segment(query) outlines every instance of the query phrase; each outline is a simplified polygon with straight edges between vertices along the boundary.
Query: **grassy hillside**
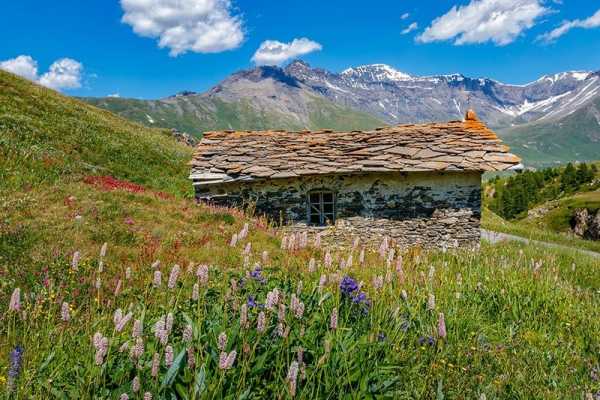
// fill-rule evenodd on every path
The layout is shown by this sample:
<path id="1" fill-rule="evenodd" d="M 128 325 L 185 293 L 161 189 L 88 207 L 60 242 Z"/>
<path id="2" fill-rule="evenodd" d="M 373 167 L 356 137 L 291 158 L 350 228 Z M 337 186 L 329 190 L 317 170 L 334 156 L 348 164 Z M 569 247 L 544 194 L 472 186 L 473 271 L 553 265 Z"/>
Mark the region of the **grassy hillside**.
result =
<path id="1" fill-rule="evenodd" d="M 374 128 L 385 124 L 376 118 L 361 112 L 337 105 L 326 99 L 315 97 L 308 104 L 307 121 L 301 121 L 296 116 L 270 110 L 258 109 L 247 99 L 234 102 L 227 102 L 220 99 L 197 96 L 183 96 L 164 100 L 142 100 L 115 98 L 84 98 L 86 102 L 111 111 L 131 120 L 150 126 L 173 128 L 199 136 L 204 131 L 228 129 L 253 130 L 278 129 L 294 130 L 311 129 L 358 130 Z"/>
<path id="2" fill-rule="evenodd" d="M 498 131 L 500 136 L 510 146 L 512 151 L 524 159 L 527 165 L 540 167 L 575 161 L 584 161 L 597 160 L 600 152 L 600 96 L 589 104 L 570 115 L 557 120 L 541 121 Z"/>
<path id="3" fill-rule="evenodd" d="M 76 179 L 88 175 L 109 175 L 129 180 L 165 191 L 182 194 L 192 191 L 186 178 L 191 149 L 177 143 L 164 131 L 147 128 L 119 117 L 113 114 L 39 86 L 0 70 L 0 166 L 0 192 L 25 190 L 43 184 L 49 184 L 64 179 Z"/>
<path id="4" fill-rule="evenodd" d="M 147 129 L 4 73 L 0 95 L 1 185 L 0 200 L 0 350 L 0 391 L 10 399 L 95 399 L 142 398 L 148 392 L 156 399 L 369 398 L 461 399 L 466 398 L 584 398 L 600 392 L 599 336 L 600 274 L 596 260 L 572 253 L 513 244 L 483 245 L 480 251 L 423 252 L 419 248 L 386 250 L 383 259 L 375 249 L 367 249 L 361 264 L 360 249 L 338 249 L 286 240 L 286 247 L 263 220 L 248 218 L 239 211 L 197 205 L 185 198 L 188 150 L 158 131 Z"/>

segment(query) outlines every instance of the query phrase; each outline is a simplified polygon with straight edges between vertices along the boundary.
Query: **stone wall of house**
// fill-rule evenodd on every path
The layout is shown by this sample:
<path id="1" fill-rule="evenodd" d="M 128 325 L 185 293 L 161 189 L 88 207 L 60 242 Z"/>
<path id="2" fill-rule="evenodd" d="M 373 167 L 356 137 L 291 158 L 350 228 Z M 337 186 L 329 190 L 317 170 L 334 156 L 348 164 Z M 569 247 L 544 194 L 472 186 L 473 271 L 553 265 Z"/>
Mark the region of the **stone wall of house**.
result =
<path id="1" fill-rule="evenodd" d="M 293 230 L 307 230 L 312 233 L 321 232 L 326 241 L 347 241 L 358 236 L 364 241 L 378 243 L 383 236 L 388 236 L 401 246 L 420 245 L 424 247 L 434 247 L 473 246 L 478 245 L 480 238 L 481 190 L 481 174 L 477 172 L 407 172 L 403 173 L 367 173 L 360 175 L 339 175 L 311 176 L 253 182 L 225 184 L 210 188 L 209 192 L 196 193 L 199 197 L 224 205 L 255 207 L 256 213 L 263 214 Z M 307 225 L 307 193 L 320 190 L 333 191 L 336 195 L 336 225 L 326 229 Z"/>

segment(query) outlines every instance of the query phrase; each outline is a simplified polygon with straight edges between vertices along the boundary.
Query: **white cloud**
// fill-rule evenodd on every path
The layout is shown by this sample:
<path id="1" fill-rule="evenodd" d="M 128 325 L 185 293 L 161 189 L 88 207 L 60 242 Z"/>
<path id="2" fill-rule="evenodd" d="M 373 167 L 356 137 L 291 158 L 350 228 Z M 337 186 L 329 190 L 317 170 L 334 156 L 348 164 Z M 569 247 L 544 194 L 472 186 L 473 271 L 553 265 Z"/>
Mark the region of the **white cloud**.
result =
<path id="1" fill-rule="evenodd" d="M 408 27 L 403 30 L 402 30 L 401 34 L 404 35 L 409 33 L 417 29 L 418 29 L 418 23 L 416 22 L 412 22 Z"/>
<path id="2" fill-rule="evenodd" d="M 121 6 L 124 12 L 122 21 L 132 26 L 135 33 L 144 37 L 158 38 L 158 44 L 160 48 L 170 48 L 170 56 L 176 56 L 190 51 L 200 53 L 214 53 L 236 48 L 240 46 L 244 39 L 244 34 L 240 17 L 231 14 L 231 0 L 121 0 Z"/>
<path id="3" fill-rule="evenodd" d="M 538 36 L 538 40 L 546 42 L 550 42 L 554 41 L 571 30 L 577 28 L 590 29 L 600 27 L 600 8 L 597 12 L 590 17 L 582 20 L 579 19 L 570 21 L 565 21 L 559 26 L 551 31 L 544 34 Z"/>
<path id="4" fill-rule="evenodd" d="M 403 20 L 407 19 L 410 15 L 410 13 L 405 13 L 403 14 L 402 14 L 400 18 Z"/>
<path id="5" fill-rule="evenodd" d="M 304 38 L 298 38 L 289 43 L 285 43 L 273 40 L 267 40 L 263 42 L 252 57 L 252 61 L 258 65 L 278 65 L 290 59 L 315 51 L 321 50 L 322 46 L 317 42 Z"/>
<path id="6" fill-rule="evenodd" d="M 20 55 L 18 57 L 1 62 L 0 63 L 0 69 L 10 72 L 30 80 L 37 80 L 37 63 L 31 56 L 25 55 Z"/>
<path id="7" fill-rule="evenodd" d="M 119 93 L 112 93 L 114 94 L 110 94 L 106 97 L 113 98 L 119 98 L 121 97 Z"/>
<path id="8" fill-rule="evenodd" d="M 542 5 L 542 0 L 472 0 L 468 5 L 458 7 L 454 6 L 445 14 L 435 19 L 423 33 L 417 37 L 417 41 L 424 43 L 440 41 L 454 40 L 454 44 L 458 45 L 474 43 L 482 43 L 490 41 L 498 45 L 506 45 L 514 41 L 520 34 L 534 25 L 537 19 L 551 11 Z"/>
<path id="9" fill-rule="evenodd" d="M 39 77 L 38 74 L 37 62 L 30 56 L 22 55 L 15 58 L 0 62 L 0 69 L 6 70 L 50 88 L 57 90 L 80 88 L 82 80 L 83 65 L 77 61 L 69 58 L 60 59 L 54 62 L 46 73 Z"/>
<path id="10" fill-rule="evenodd" d="M 82 64 L 72 59 L 64 58 L 54 62 L 50 67 L 48 72 L 47 72 L 40 77 L 39 83 L 45 86 L 56 90 L 80 88 L 81 87 L 82 73 L 83 68 Z"/>

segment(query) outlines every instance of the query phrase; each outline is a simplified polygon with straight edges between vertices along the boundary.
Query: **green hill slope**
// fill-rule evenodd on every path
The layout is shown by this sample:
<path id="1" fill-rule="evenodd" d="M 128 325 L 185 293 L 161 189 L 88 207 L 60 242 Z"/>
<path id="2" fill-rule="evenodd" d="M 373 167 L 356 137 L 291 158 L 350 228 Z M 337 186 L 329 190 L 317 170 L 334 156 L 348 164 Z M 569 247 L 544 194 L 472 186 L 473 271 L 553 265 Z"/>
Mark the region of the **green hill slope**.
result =
<path id="1" fill-rule="evenodd" d="M 600 133 L 600 95 L 595 99 L 572 114 L 557 120 L 541 121 L 523 125 L 499 131 L 500 136 L 511 148 L 514 153 L 522 157 L 527 165 L 540 166 L 548 166 L 571 161 L 587 161 L 599 159 Z"/>
<path id="2" fill-rule="evenodd" d="M 86 102 L 111 111 L 126 118 L 152 127 L 175 128 L 198 136 L 205 131 L 228 129 L 251 130 L 281 129 L 292 130 L 312 129 L 355 130 L 372 129 L 386 124 L 371 115 L 338 105 L 324 98 L 312 96 L 302 115 L 256 106 L 248 97 L 235 101 L 225 101 L 217 97 L 206 97 L 193 95 L 176 97 L 163 100 L 142 100 L 118 98 L 83 98 Z"/>
<path id="3" fill-rule="evenodd" d="M 50 183 L 62 178 L 79 177 L 87 175 L 109 175 L 175 193 L 190 192 L 187 178 L 187 162 L 190 158 L 191 150 L 170 137 L 166 131 L 144 127 L 82 102 L 37 85 L 4 71 L 0 72 L 0 190 L 19 190 L 45 183 Z"/>

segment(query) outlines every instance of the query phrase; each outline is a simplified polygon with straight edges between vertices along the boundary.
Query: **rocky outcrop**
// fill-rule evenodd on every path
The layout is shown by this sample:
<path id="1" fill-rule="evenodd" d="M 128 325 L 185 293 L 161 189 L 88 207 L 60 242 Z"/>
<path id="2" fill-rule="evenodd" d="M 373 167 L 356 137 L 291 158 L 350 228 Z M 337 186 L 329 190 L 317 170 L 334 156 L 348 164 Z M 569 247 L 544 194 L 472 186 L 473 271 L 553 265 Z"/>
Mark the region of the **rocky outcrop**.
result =
<path id="1" fill-rule="evenodd" d="M 600 240 L 600 208 L 595 214 L 584 208 L 575 210 L 572 220 L 572 229 L 574 234 L 580 237 L 591 240 Z"/>
<path id="2" fill-rule="evenodd" d="M 174 128 L 172 129 L 171 130 L 171 135 L 178 141 L 182 143 L 191 147 L 195 147 L 199 140 L 185 132 L 181 132 Z"/>

